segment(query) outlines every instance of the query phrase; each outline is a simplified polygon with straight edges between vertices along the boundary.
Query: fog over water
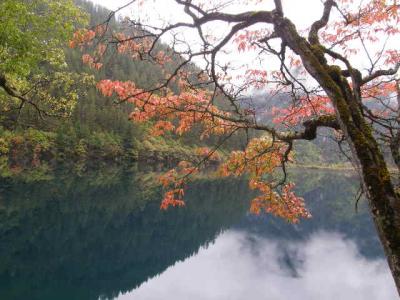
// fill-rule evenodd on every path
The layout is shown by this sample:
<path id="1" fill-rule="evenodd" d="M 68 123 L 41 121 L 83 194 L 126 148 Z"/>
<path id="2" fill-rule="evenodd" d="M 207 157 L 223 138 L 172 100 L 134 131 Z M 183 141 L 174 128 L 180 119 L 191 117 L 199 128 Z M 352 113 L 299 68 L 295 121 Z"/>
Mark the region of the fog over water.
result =
<path id="1" fill-rule="evenodd" d="M 261 299 L 282 300 L 286 299 L 333 300 L 341 299 L 364 300 L 388 300 L 397 299 L 394 283 L 385 260 L 380 258 L 372 260 L 368 260 L 360 254 L 355 243 L 338 234 L 323 232 L 316 233 L 306 241 L 300 242 L 280 241 L 258 237 L 242 231 L 229 230 L 218 237 L 214 244 L 200 249 L 197 255 L 193 256 L 170 267 L 163 273 L 149 280 L 131 292 L 119 295 L 116 299 L 141 299 L 145 300 L 160 299 L 173 299 L 177 300 L 192 299 L 228 299 L 232 300 L 249 299 Z"/>

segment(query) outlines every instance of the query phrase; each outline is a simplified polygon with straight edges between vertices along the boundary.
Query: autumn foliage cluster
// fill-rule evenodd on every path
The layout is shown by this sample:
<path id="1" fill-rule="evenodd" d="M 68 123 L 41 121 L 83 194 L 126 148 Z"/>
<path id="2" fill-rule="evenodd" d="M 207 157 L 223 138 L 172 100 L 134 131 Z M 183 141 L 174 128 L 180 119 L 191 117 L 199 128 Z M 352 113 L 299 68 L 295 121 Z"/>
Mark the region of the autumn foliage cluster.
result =
<path id="1" fill-rule="evenodd" d="M 82 58 L 84 63 L 96 69 L 102 68 L 102 57 L 106 51 L 111 50 L 136 60 L 147 60 L 163 66 L 165 80 L 155 87 L 146 89 L 136 86 L 135 82 L 104 79 L 98 82 L 97 88 L 105 96 L 114 97 L 120 102 L 130 102 L 135 107 L 129 118 L 135 122 L 151 122 L 153 135 L 161 135 L 167 132 L 182 135 L 195 127 L 201 128 L 200 139 L 213 135 L 220 136 L 222 141 L 240 130 L 263 130 L 267 134 L 250 140 L 244 150 L 231 152 L 221 164 L 218 171 L 219 176 L 248 176 L 250 188 L 257 190 L 261 194 L 252 201 L 251 211 L 255 213 L 268 212 L 293 222 L 310 216 L 302 200 L 293 193 L 293 184 L 286 182 L 285 164 L 291 161 L 292 139 L 300 138 L 297 129 L 305 122 L 324 116 L 334 116 L 336 112 L 329 97 L 323 88 L 316 85 L 296 51 L 269 41 L 277 38 L 274 26 L 258 26 L 264 21 L 251 21 L 263 12 L 255 11 L 248 15 L 248 23 L 240 21 L 245 15 L 222 14 L 223 8 L 232 4 L 240 6 L 244 1 L 215 4 L 206 4 L 199 1 L 176 1 L 194 21 L 194 23 L 171 23 L 161 28 L 140 23 L 134 20 L 126 21 L 132 31 L 109 32 L 106 23 L 91 29 L 84 29 L 76 32 L 69 46 L 79 47 L 85 51 Z M 349 74 L 343 73 L 344 78 L 348 78 L 350 87 L 355 81 L 360 84 L 360 96 L 363 100 L 381 104 L 368 110 L 371 122 L 393 115 L 396 108 L 389 99 L 396 90 L 396 80 L 389 78 L 382 80 L 374 71 L 382 66 L 396 66 L 399 62 L 400 53 L 396 48 L 390 47 L 368 50 L 369 46 L 379 41 L 383 36 L 389 39 L 399 34 L 399 5 L 393 2 L 381 0 L 365 1 L 339 0 L 325 2 L 325 10 L 334 8 L 334 15 L 329 22 L 322 17 L 316 36 L 311 34 L 313 27 L 299 30 L 302 35 L 309 35 L 310 43 L 319 44 L 313 51 L 322 63 L 332 63 L 332 73 L 347 67 Z M 215 157 L 219 144 L 214 149 L 200 148 L 197 154 L 204 159 L 194 162 L 184 161 L 161 177 L 161 183 L 167 189 L 160 208 L 185 205 L 183 199 L 185 187 L 190 176 L 198 172 L 208 159 Z M 233 72 L 229 63 L 218 62 L 216 56 L 226 47 L 226 52 L 247 53 L 257 53 L 257 58 L 270 55 L 277 57 L 277 69 L 263 67 L 247 67 L 241 72 Z M 256 108 L 242 106 L 240 100 L 253 91 L 264 92 L 271 96 L 284 95 L 291 100 L 284 106 L 277 106 L 268 111 L 273 120 L 273 124 L 260 124 Z M 194 28 L 198 33 L 203 49 L 182 50 L 174 44 L 182 43 L 175 34 L 170 53 L 157 47 L 164 34 L 181 27 Z M 211 20 L 233 22 L 230 32 L 221 39 L 202 32 L 203 27 Z M 365 74 L 354 72 L 348 60 L 361 54 L 365 55 L 371 63 Z M 193 74 L 187 67 L 193 58 L 204 58 L 204 70 Z M 172 55 L 181 57 L 182 64 L 177 66 L 172 65 Z M 245 1 L 261 7 L 267 1 Z M 284 178 L 273 176 L 282 167 L 284 171 Z M 222 100 L 229 104 L 229 109 L 219 104 Z M 179 92 L 172 90 L 172 85 L 178 86 Z M 274 15 L 265 12 L 266 20 Z"/>

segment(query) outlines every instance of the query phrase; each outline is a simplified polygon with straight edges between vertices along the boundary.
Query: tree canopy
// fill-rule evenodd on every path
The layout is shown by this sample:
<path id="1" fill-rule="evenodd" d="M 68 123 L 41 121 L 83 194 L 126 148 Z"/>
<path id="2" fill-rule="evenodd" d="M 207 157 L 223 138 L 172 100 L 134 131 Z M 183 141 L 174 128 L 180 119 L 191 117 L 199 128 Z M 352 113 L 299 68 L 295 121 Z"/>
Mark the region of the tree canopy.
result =
<path id="1" fill-rule="evenodd" d="M 67 67 L 64 50 L 66 44 L 78 26 L 85 26 L 87 17 L 71 0 L 54 1 L 46 0 L 5 0 L 0 3 L 1 14 L 0 19 L 0 93 L 1 119 L 11 126 L 20 120 L 20 115 L 33 111 L 40 118 L 47 116 L 66 116 L 70 115 L 78 97 L 77 90 L 77 82 L 89 82 L 90 78 L 69 72 Z"/>

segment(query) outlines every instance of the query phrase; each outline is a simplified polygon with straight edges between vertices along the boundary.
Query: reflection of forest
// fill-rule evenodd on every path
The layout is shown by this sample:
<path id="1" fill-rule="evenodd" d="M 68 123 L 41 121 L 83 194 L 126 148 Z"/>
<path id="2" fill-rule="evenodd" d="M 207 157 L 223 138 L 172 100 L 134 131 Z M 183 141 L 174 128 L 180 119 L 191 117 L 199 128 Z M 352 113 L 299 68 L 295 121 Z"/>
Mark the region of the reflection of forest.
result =
<path id="1" fill-rule="evenodd" d="M 103 173 L 91 173 L 87 176 L 58 174 L 55 179 L 33 183 L 10 180 L 0 180 L 0 299 L 93 299 L 102 295 L 110 297 L 121 291 L 129 291 L 149 278 L 158 274 L 174 263 L 196 253 L 200 246 L 212 242 L 220 231 L 231 226 L 266 236 L 283 239 L 301 238 L 318 229 L 339 231 L 352 238 L 356 239 L 364 253 L 374 255 L 381 252 L 374 230 L 364 209 L 355 215 L 352 201 L 357 187 L 349 176 L 317 172 L 307 172 L 307 176 L 295 176 L 300 193 L 304 194 L 315 217 L 294 226 L 269 216 L 261 217 L 248 216 L 246 212 L 248 205 L 246 200 L 250 198 L 246 182 L 241 180 L 197 180 L 187 192 L 187 206 L 180 209 L 171 209 L 165 212 L 159 210 L 160 194 L 154 184 L 153 175 L 146 173 L 110 169 Z"/>
<path id="2" fill-rule="evenodd" d="M 277 239 L 283 241 L 309 238 L 311 234 L 317 231 L 338 232 L 356 242 L 362 255 L 369 257 L 383 256 L 383 250 L 381 247 L 380 242 L 368 211 L 366 201 L 363 197 L 358 201 L 356 210 L 356 200 L 359 188 L 359 184 L 355 173 L 338 172 L 333 171 L 301 170 L 290 170 L 291 180 L 296 183 L 296 189 L 298 194 L 304 197 L 307 207 L 312 212 L 312 219 L 304 220 L 294 226 L 274 217 L 268 215 L 263 217 L 249 216 L 236 225 L 235 228 L 256 234 L 262 236 Z"/>
<path id="3" fill-rule="evenodd" d="M 3 182 L 0 187 L 2 195 L 0 213 L 0 299 L 94 299 L 101 295 L 110 296 L 121 291 L 130 290 L 147 279 L 163 271 L 170 265 L 195 253 L 199 247 L 212 241 L 221 230 L 240 220 L 247 207 L 246 201 L 238 201 L 246 196 L 246 183 L 232 180 L 221 182 L 200 180 L 192 186 L 187 196 L 188 205 L 181 209 L 171 209 L 166 212 L 159 211 L 160 195 L 153 185 L 151 176 L 137 173 L 110 172 L 106 174 L 93 174 L 89 177 L 59 176 L 54 180 L 38 183 Z"/>

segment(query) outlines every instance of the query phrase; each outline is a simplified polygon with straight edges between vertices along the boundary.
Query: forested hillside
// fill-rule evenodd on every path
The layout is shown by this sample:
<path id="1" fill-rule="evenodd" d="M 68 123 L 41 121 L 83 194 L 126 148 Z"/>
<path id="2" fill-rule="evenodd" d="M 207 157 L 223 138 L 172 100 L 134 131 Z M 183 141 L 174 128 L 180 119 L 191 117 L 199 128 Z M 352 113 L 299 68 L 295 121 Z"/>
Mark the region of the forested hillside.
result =
<path id="1" fill-rule="evenodd" d="M 47 75 L 46 80 L 55 87 L 47 93 L 51 95 L 53 103 L 40 103 L 41 94 L 35 95 L 39 100 L 32 99 L 33 105 L 9 104 L 12 97 L 0 89 L 0 101 L 6 104 L 1 106 L 0 131 L 0 168 L 2 176 L 9 176 L 27 169 L 36 168 L 48 169 L 60 163 L 85 164 L 102 161 L 131 161 L 138 160 L 172 162 L 192 156 L 194 146 L 218 144 L 217 138 L 213 137 L 200 141 L 191 134 L 180 136 L 165 135 L 161 137 L 151 136 L 147 124 L 136 124 L 127 119 L 132 109 L 131 105 L 126 103 L 115 103 L 108 97 L 102 96 L 97 90 L 95 84 L 100 79 L 132 80 L 140 87 L 147 88 L 159 80 L 162 72 L 160 67 L 149 62 L 133 60 L 127 56 L 113 55 L 112 51 L 103 59 L 104 66 L 98 70 L 91 69 L 82 63 L 82 52 L 78 49 L 72 49 L 64 45 L 65 63 L 62 67 L 64 75 L 56 80 Z M 330 150 L 327 154 L 323 147 L 324 139 L 298 148 L 298 157 L 300 162 L 309 163 L 337 162 L 339 157 Z M 90 26 L 99 24 L 109 17 L 111 11 L 85 0 L 75 0 L 76 5 L 83 11 L 81 23 L 89 22 Z M 252 136 L 250 131 L 239 131 L 224 144 L 224 149 L 243 148 L 247 138 L 243 138 L 244 135 Z M 45 62 L 41 62 L 44 73 L 52 74 L 52 67 Z M 111 25 L 117 29 L 120 21 L 113 19 Z M 63 86 L 55 84 L 57 80 L 63 82 Z M 53 113 L 58 105 L 60 113 Z M 180 57 L 175 57 L 175 63 L 179 63 Z M 193 72 L 198 71 L 195 66 L 191 65 Z M 172 90 L 178 91 L 176 86 L 171 86 Z M 35 76 L 30 74 L 26 78 L 32 78 Z"/>
<path id="2" fill-rule="evenodd" d="M 183 146 L 184 143 L 194 145 L 198 141 L 191 141 L 190 136 L 182 137 L 155 137 L 149 134 L 147 126 L 132 123 L 128 118 L 130 112 L 133 108 L 128 104 L 120 104 L 114 103 L 97 92 L 95 82 L 102 78 L 114 78 L 134 80 L 140 86 L 145 87 L 157 81 L 161 72 L 160 67 L 150 63 L 134 61 L 128 57 L 118 56 L 110 54 L 105 59 L 105 66 L 99 70 L 91 70 L 82 63 L 82 52 L 78 49 L 71 49 L 65 46 L 65 60 L 67 64 L 67 71 L 77 76 L 85 76 L 85 81 L 75 80 L 74 85 L 76 100 L 73 104 L 73 109 L 69 115 L 59 116 L 53 116 L 49 114 L 39 115 L 33 107 L 26 105 L 21 110 L 13 109 L 5 110 L 6 106 L 1 106 L 0 141 L 1 167 L 3 175 L 13 171 L 18 172 L 25 168 L 35 167 L 64 162 L 72 163 L 98 161 L 115 161 L 143 159 L 148 160 L 173 161 L 183 158 L 192 154 L 191 147 Z M 76 4 L 87 13 L 88 22 L 92 25 L 98 24 L 107 18 L 111 12 L 106 9 L 84 0 L 76 0 Z M 1 91 L 0 97 L 4 98 L 5 104 L 11 96 Z M 118 21 L 113 20 L 113 26 L 118 26 Z M 60 91 L 53 91 L 56 95 Z"/>

